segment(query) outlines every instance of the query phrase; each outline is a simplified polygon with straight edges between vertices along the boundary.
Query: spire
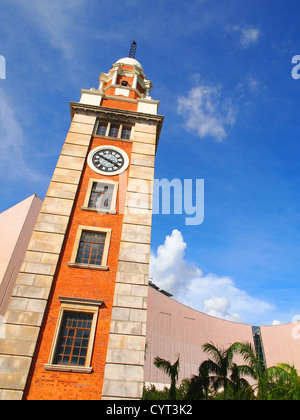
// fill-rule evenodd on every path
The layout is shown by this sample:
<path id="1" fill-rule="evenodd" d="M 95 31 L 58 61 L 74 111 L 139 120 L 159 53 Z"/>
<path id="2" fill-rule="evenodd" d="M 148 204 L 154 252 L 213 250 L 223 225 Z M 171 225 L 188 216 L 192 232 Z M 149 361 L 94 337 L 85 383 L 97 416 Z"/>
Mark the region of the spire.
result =
<path id="1" fill-rule="evenodd" d="M 135 57 L 137 47 L 137 43 L 134 41 L 132 41 L 132 42 L 129 53 L 129 57 L 134 59 Z"/>

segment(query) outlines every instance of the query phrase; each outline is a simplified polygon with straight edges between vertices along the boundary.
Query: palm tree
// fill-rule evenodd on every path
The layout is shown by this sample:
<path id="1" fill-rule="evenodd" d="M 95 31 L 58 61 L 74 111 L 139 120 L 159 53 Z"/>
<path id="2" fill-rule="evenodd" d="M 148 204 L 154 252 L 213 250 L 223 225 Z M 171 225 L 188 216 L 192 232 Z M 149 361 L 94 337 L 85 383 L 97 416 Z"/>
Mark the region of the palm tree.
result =
<path id="1" fill-rule="evenodd" d="M 280 363 L 276 366 L 267 370 L 270 371 L 269 378 L 274 381 L 272 389 L 270 393 L 270 399 L 292 400 L 300 400 L 300 379 L 297 371 L 294 366 L 290 366 L 289 364 L 285 363 Z"/>
<path id="2" fill-rule="evenodd" d="M 207 362 L 203 362 L 199 367 L 198 371 L 198 375 L 193 375 L 190 381 L 186 395 L 186 399 L 191 400 L 206 400 L 208 399 L 210 383 L 210 380 Z"/>
<path id="3" fill-rule="evenodd" d="M 178 358 L 172 366 L 170 362 L 157 356 L 154 360 L 154 365 L 158 368 L 162 370 L 164 372 L 169 376 L 171 380 L 171 384 L 169 392 L 169 398 L 172 400 L 176 400 L 176 385 L 178 378 L 180 368 L 179 363 L 179 355 Z"/>
<path id="4" fill-rule="evenodd" d="M 230 382 L 231 380 L 230 386 L 232 393 L 231 397 L 235 400 L 244 400 L 253 399 L 253 392 L 251 387 L 249 383 L 242 375 L 247 374 L 248 369 L 246 369 L 244 365 L 240 366 L 235 363 L 232 363 L 231 369 Z"/>
<path id="5" fill-rule="evenodd" d="M 231 348 L 225 349 L 219 349 L 211 343 L 204 343 L 203 348 L 204 352 L 210 354 L 212 358 L 207 360 L 202 363 L 203 369 L 207 369 L 208 372 L 214 374 L 214 376 L 210 376 L 210 380 L 215 391 L 218 391 L 219 389 L 223 389 L 223 393 L 224 399 L 227 399 L 228 395 L 229 386 L 231 382 L 229 378 L 229 374 L 232 366 L 233 352 Z"/>
<path id="6" fill-rule="evenodd" d="M 244 343 L 236 342 L 231 345 L 232 351 L 241 354 L 244 360 L 248 364 L 241 367 L 242 371 L 257 381 L 254 389 L 257 391 L 257 400 L 263 400 L 268 399 L 269 385 L 270 380 L 273 375 L 272 368 L 266 369 L 264 364 L 258 353 L 256 355 L 256 351 L 250 343 Z"/>

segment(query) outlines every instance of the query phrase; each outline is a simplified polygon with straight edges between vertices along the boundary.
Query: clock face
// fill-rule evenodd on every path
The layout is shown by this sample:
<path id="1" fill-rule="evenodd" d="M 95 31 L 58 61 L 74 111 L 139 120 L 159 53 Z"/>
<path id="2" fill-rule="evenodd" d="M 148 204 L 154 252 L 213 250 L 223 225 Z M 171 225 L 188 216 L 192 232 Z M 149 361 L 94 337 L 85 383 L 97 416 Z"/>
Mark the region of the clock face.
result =
<path id="1" fill-rule="evenodd" d="M 110 146 L 101 146 L 93 150 L 92 150 L 88 158 L 88 164 L 95 172 L 106 175 L 112 174 L 116 175 L 126 170 L 129 164 L 129 160 L 127 154 L 122 150 L 116 147 Z"/>
<path id="2" fill-rule="evenodd" d="M 107 172 L 114 172 L 122 168 L 124 164 L 124 157 L 117 151 L 116 151 L 109 149 L 102 149 L 94 153 L 92 157 L 92 162 L 94 166 L 102 171 Z"/>

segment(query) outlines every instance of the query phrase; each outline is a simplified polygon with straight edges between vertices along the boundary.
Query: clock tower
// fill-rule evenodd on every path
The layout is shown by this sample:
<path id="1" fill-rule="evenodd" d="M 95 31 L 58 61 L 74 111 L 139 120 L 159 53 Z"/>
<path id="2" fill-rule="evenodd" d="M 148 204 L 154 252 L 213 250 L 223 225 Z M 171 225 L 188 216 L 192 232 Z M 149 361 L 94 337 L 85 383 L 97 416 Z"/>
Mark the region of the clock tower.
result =
<path id="1" fill-rule="evenodd" d="M 150 97 L 151 81 L 146 78 L 142 65 L 130 56 L 117 61 L 107 73 L 101 73 L 99 87 L 81 91 L 80 102 L 71 102 L 71 125 L 60 155 L 20 271 L 0 332 L 0 381 L 0 399 L 141 399 L 143 390 L 148 281 L 152 211 L 152 193 L 155 155 L 163 120 L 158 111 L 159 102 Z"/>

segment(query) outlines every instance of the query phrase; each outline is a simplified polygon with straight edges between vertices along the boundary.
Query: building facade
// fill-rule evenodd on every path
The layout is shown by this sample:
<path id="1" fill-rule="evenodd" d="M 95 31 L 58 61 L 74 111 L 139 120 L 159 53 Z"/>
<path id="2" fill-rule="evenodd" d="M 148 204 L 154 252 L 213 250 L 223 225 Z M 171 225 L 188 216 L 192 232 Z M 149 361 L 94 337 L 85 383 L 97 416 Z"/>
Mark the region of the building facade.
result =
<path id="1" fill-rule="evenodd" d="M 42 205 L 42 200 L 34 194 L 21 202 L 8 209 L 0 214 L 0 301 L 0 315 L 1 319 L 5 314 L 9 300 L 19 272 L 38 216 Z"/>
<path id="2" fill-rule="evenodd" d="M 143 68 L 137 60 L 128 57 L 117 61 L 109 72 L 101 74 L 99 89 L 82 90 L 80 102 L 70 104 L 72 121 L 17 279 L 0 331 L 1 337 L 5 337 L 5 343 L 0 352 L 0 399 L 138 399 L 142 396 L 144 373 L 145 345 L 152 209 L 152 191 L 155 155 L 163 120 L 158 113 L 159 102 L 150 97 L 151 81 L 146 79 Z"/>
<path id="3" fill-rule="evenodd" d="M 159 389 L 170 385 L 170 378 L 154 366 L 153 362 L 156 355 L 174 364 L 179 354 L 180 360 L 180 369 L 178 381 L 179 385 L 184 378 L 190 378 L 194 375 L 198 375 L 198 369 L 201 363 L 209 358 L 208 354 L 203 352 L 203 344 L 212 342 L 216 347 L 225 349 L 235 342 L 250 343 L 256 350 L 260 349 L 260 356 L 267 368 L 274 366 L 278 363 L 286 363 L 296 368 L 300 372 L 300 322 L 269 326 L 254 326 L 228 321 L 205 314 L 182 304 L 173 299 L 165 292 L 152 285 L 149 289 L 148 298 L 147 323 L 147 331 L 146 340 L 147 344 L 145 368 L 145 385 L 155 384 Z M 235 363 L 240 364 L 245 364 L 241 356 L 237 356 Z"/>

